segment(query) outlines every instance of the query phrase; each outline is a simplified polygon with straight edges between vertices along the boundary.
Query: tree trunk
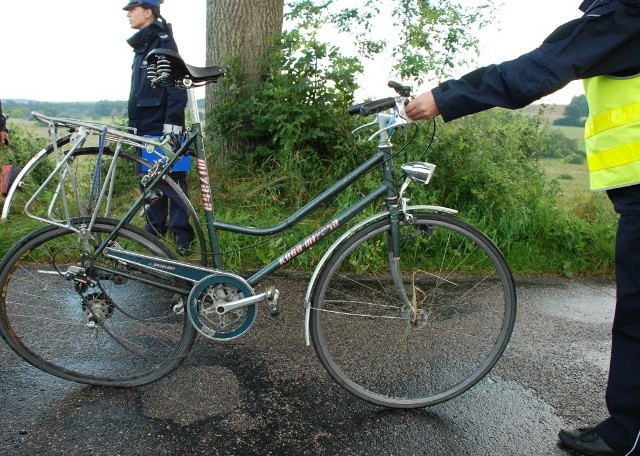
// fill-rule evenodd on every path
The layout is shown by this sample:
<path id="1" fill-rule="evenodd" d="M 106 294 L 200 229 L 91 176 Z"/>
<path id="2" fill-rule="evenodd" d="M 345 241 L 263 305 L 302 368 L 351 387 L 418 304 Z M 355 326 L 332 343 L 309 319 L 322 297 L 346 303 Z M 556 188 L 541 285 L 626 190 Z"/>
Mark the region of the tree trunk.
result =
<path id="1" fill-rule="evenodd" d="M 228 54 L 239 56 L 241 64 L 240 78 L 250 82 L 259 82 L 261 75 L 261 64 L 269 47 L 272 43 L 271 38 L 282 31 L 283 19 L 284 0 L 207 0 L 207 53 L 206 57 L 207 65 L 220 65 L 225 67 L 223 57 Z M 228 134 L 222 146 L 222 158 L 241 156 L 240 143 L 237 137 Z M 216 99 L 215 85 L 209 85 L 206 90 L 205 99 L 205 113 L 215 109 Z"/>

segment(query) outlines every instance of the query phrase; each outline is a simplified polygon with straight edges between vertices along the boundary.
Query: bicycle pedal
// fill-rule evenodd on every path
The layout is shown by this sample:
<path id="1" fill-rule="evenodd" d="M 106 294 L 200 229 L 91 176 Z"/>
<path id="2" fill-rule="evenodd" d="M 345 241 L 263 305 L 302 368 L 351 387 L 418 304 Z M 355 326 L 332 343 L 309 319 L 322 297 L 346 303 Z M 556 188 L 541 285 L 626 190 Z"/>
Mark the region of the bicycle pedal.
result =
<path id="1" fill-rule="evenodd" d="M 177 294 L 175 294 L 172 299 L 171 303 L 172 305 L 172 309 L 173 313 L 177 315 L 181 315 L 184 314 L 185 309 L 184 308 L 184 300 L 181 295 Z"/>
<path id="2" fill-rule="evenodd" d="M 268 310 L 271 316 L 274 317 L 279 315 L 281 310 L 280 306 L 278 302 L 279 295 L 279 291 L 274 287 L 269 287 L 265 293 L 266 297 L 266 302 Z"/>
<path id="3" fill-rule="evenodd" d="M 268 304 L 268 308 L 269 312 L 272 317 L 276 317 L 276 316 L 280 315 L 280 306 L 276 303 L 277 304 L 273 305 Z"/>

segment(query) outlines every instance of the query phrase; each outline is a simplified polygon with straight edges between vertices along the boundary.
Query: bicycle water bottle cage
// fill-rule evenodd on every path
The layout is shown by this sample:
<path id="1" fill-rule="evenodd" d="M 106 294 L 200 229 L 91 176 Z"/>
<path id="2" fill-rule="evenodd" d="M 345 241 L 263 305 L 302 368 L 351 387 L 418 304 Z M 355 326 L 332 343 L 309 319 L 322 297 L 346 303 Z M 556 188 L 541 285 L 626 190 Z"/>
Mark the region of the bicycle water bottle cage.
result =
<path id="1" fill-rule="evenodd" d="M 179 53 L 172 50 L 159 48 L 151 51 L 147 56 L 147 77 L 150 81 L 153 87 L 174 87 L 187 88 L 197 86 L 201 86 L 210 83 L 214 83 L 225 74 L 225 70 L 219 66 L 197 67 L 185 63 Z"/>

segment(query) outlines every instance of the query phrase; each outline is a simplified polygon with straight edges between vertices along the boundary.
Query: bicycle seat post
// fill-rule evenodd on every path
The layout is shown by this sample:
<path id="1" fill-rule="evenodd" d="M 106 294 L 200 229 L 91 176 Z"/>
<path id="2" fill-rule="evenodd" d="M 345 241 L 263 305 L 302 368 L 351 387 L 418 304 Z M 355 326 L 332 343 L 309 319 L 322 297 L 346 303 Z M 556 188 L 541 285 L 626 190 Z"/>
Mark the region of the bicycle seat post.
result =
<path id="1" fill-rule="evenodd" d="M 200 119 L 198 106 L 194 88 L 186 88 L 188 99 L 189 110 L 191 117 L 191 124 L 200 124 Z"/>

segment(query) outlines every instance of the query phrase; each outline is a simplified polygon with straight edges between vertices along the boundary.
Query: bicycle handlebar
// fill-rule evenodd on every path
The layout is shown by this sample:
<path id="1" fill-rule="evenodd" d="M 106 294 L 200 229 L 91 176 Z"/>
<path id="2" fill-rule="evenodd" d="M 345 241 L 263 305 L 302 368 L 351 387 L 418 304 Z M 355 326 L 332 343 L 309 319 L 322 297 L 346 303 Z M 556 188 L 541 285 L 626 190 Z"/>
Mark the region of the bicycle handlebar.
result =
<path id="1" fill-rule="evenodd" d="M 389 109 L 396 107 L 396 98 L 392 97 L 382 99 L 376 100 L 369 102 L 363 103 L 360 108 L 360 115 L 365 116 L 373 114 Z"/>
<path id="2" fill-rule="evenodd" d="M 411 87 L 399 83 L 394 81 L 389 81 L 387 85 L 398 93 L 399 97 L 390 97 L 357 104 L 348 108 L 348 115 L 359 115 L 366 116 L 378 113 L 385 110 L 395 108 L 399 106 L 399 102 L 406 103 L 406 99 L 410 97 L 411 93 Z"/>

